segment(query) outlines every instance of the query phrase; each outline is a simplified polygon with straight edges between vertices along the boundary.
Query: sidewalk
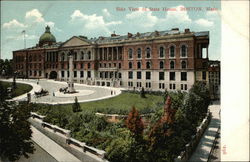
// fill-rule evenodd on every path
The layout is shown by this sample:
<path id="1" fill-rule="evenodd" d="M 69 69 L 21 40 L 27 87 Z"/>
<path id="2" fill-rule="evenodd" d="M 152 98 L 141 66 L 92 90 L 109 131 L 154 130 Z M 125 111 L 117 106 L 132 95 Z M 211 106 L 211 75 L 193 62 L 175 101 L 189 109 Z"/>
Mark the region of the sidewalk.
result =
<path id="1" fill-rule="evenodd" d="M 220 107 L 219 103 L 214 102 L 212 106 L 211 104 L 209 107 L 210 112 L 212 113 L 212 117 L 209 125 L 207 129 L 204 133 L 196 149 L 193 154 L 189 160 L 191 162 L 205 161 L 207 162 L 213 145 L 214 140 L 215 140 L 218 129 L 220 126 L 220 117 L 219 115 Z"/>
<path id="2" fill-rule="evenodd" d="M 32 140 L 38 144 L 39 146 L 47 152 L 58 161 L 61 162 L 80 162 L 80 160 L 78 159 L 73 155 L 60 146 L 49 138 L 36 129 L 35 127 L 31 126 L 32 132 L 33 132 L 32 136 Z"/>

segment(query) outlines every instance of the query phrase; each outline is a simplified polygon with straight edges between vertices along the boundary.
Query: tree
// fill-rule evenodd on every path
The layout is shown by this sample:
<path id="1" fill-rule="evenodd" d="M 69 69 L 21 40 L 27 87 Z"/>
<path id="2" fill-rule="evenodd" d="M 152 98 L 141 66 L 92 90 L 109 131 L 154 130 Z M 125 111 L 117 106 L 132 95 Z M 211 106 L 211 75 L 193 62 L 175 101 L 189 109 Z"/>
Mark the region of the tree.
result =
<path id="1" fill-rule="evenodd" d="M 80 103 L 79 105 L 77 97 L 75 97 L 75 101 L 73 105 L 72 106 L 72 111 L 75 112 L 80 112 L 81 110 Z"/>
<path id="2" fill-rule="evenodd" d="M 31 140 L 31 137 L 32 133 L 28 119 L 30 116 L 30 107 L 27 103 L 23 104 L 17 104 L 4 101 L 1 101 L 0 104 L 0 156 L 4 158 L 8 158 L 11 161 L 18 160 L 23 154 L 25 158 L 29 158 L 28 153 L 33 153 L 34 149 L 33 144 Z"/>
<path id="3" fill-rule="evenodd" d="M 141 117 L 135 107 L 132 107 L 132 109 L 129 114 L 126 120 L 126 125 L 128 129 L 132 132 L 133 136 L 137 137 L 142 136 L 144 127 L 143 121 L 142 121 Z"/>
<path id="4" fill-rule="evenodd" d="M 146 98 L 145 93 L 144 87 L 143 86 L 140 94 L 141 98 Z"/>

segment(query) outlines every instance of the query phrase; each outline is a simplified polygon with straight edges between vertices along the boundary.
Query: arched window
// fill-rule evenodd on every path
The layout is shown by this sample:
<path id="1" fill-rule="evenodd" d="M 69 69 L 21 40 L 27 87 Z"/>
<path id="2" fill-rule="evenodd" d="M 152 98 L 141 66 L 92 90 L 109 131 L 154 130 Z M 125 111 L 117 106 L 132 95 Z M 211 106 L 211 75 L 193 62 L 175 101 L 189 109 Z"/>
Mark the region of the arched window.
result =
<path id="1" fill-rule="evenodd" d="M 137 62 L 137 69 L 141 69 L 141 62 Z"/>
<path id="2" fill-rule="evenodd" d="M 187 49 L 186 45 L 182 45 L 181 48 L 181 57 L 186 57 L 187 55 Z"/>
<path id="3" fill-rule="evenodd" d="M 172 46 L 170 48 L 170 57 L 175 57 L 175 48 L 176 47 Z"/>
<path id="4" fill-rule="evenodd" d="M 91 53 L 92 52 L 88 51 L 88 55 L 87 56 L 90 61 L 91 58 Z"/>
<path id="5" fill-rule="evenodd" d="M 137 51 L 137 58 L 141 58 L 141 48 L 138 48 Z"/>
<path id="6" fill-rule="evenodd" d="M 163 69 L 164 67 L 164 62 L 162 61 L 160 61 L 159 67 L 161 68 L 159 69 Z"/>
<path id="7" fill-rule="evenodd" d="M 182 61 L 181 64 L 182 69 L 186 69 L 187 68 L 187 64 L 186 61 Z"/>
<path id="8" fill-rule="evenodd" d="M 165 52 L 164 47 L 160 47 L 159 50 L 159 57 L 162 58 L 163 58 L 165 53 L 164 54 L 164 50 Z"/>
<path id="9" fill-rule="evenodd" d="M 175 64 L 174 61 L 171 61 L 170 64 L 170 69 L 174 69 L 175 68 Z"/>
<path id="10" fill-rule="evenodd" d="M 151 50 L 148 46 L 146 49 L 146 58 L 150 58 L 151 56 Z"/>
<path id="11" fill-rule="evenodd" d="M 132 62 L 129 62 L 129 69 L 132 69 L 133 67 Z"/>
<path id="12" fill-rule="evenodd" d="M 128 51 L 128 58 L 131 59 L 133 58 L 133 50 L 130 48 Z"/>
<path id="13" fill-rule="evenodd" d="M 151 68 L 151 63 L 150 62 L 146 62 L 146 68 L 149 69 Z"/>

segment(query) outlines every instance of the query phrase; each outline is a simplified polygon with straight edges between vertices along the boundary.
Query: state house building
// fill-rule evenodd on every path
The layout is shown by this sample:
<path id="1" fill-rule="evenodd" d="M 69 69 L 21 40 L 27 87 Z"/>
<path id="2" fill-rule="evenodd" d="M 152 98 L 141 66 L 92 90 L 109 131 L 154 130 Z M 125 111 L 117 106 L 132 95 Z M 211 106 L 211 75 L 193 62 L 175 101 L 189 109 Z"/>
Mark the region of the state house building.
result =
<path id="1" fill-rule="evenodd" d="M 84 36 L 74 36 L 64 42 L 56 42 L 56 38 L 52 35 L 48 26 L 47 26 L 44 34 L 42 34 L 37 45 L 33 47 L 19 50 L 13 52 L 14 68 L 18 75 L 27 78 L 46 78 L 55 79 L 61 81 L 67 81 L 69 77 L 69 71 L 68 54 L 73 51 L 73 60 L 74 69 L 73 74 L 75 82 L 91 85 L 123 87 L 129 89 L 139 89 L 143 87 L 147 90 L 189 90 L 196 80 L 208 82 L 208 55 L 209 35 L 209 31 L 197 32 L 192 32 L 188 29 L 181 31 L 177 28 L 164 31 L 157 31 L 142 33 L 137 32 L 136 34 L 129 33 L 121 36 L 113 33 L 110 37 L 88 38 Z"/>

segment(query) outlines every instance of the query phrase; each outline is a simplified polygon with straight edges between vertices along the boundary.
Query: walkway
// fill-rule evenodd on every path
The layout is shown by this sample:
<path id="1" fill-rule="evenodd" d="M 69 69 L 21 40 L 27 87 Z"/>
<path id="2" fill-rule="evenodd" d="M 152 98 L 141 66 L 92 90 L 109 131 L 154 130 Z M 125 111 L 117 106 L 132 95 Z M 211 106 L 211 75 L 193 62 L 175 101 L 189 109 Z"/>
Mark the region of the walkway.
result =
<path id="1" fill-rule="evenodd" d="M 32 136 L 32 140 L 36 143 L 44 150 L 47 152 L 58 161 L 61 162 L 80 162 L 80 160 L 78 159 L 73 155 L 60 146 L 52 140 L 36 129 L 35 127 L 31 126 L 32 132 L 33 132 Z"/>
<path id="2" fill-rule="evenodd" d="M 92 86 L 84 84 L 74 83 L 76 91 L 79 91 L 80 93 L 68 95 L 63 95 L 58 92 L 60 88 L 68 87 L 66 82 L 55 81 L 53 80 L 41 79 L 39 80 L 39 84 L 37 84 L 37 79 L 28 79 L 21 80 L 23 79 L 17 79 L 16 82 L 29 84 L 34 88 L 28 93 L 31 93 L 31 102 L 38 103 L 53 104 L 51 105 L 61 104 L 65 104 L 74 103 L 75 96 L 77 96 L 78 100 L 78 102 L 87 102 L 110 98 L 118 95 L 122 93 L 121 92 L 122 88 L 107 87 L 99 86 Z M 41 90 L 41 88 L 45 89 L 49 91 L 49 95 L 37 98 L 34 96 L 34 92 L 37 92 Z M 27 99 L 27 93 L 12 99 L 18 101 Z M 5 80 L 1 79 L 4 81 L 9 81 L 11 82 L 13 80 Z"/>
<path id="3" fill-rule="evenodd" d="M 189 160 L 191 162 L 205 161 L 207 162 L 216 137 L 218 129 L 219 129 L 220 125 L 220 114 L 219 116 L 220 108 L 220 103 L 216 102 L 214 102 L 212 106 L 211 104 L 209 107 L 209 109 L 212 114 L 212 118 L 209 125 L 207 130 L 204 133 L 195 151 Z"/>

